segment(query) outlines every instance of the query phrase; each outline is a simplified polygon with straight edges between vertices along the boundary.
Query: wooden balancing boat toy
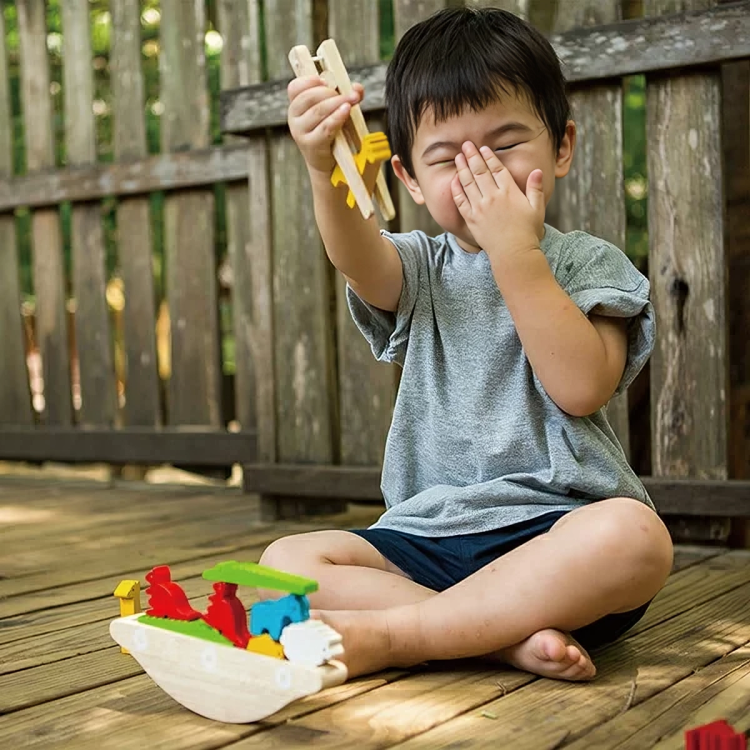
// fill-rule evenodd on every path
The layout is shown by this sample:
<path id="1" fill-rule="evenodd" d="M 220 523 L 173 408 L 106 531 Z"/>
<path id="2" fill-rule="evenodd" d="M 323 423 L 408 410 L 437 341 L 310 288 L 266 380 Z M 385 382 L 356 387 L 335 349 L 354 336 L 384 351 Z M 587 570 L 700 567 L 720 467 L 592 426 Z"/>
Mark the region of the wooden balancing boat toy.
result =
<path id="1" fill-rule="evenodd" d="M 214 583 L 207 610 L 202 613 L 191 606 L 183 589 L 172 580 L 169 566 L 157 566 L 147 574 L 149 607 L 144 614 L 139 611 L 140 583 L 132 580 L 121 581 L 114 593 L 121 601 L 121 617 L 110 622 L 110 633 L 123 652 L 131 654 L 156 684 L 181 705 L 204 717 L 230 723 L 250 723 L 267 717 L 293 701 L 343 683 L 347 677 L 346 666 L 335 659 L 343 653 L 340 634 L 324 623 L 309 618 L 309 603 L 306 595 L 318 588 L 317 582 L 253 563 L 225 561 L 203 572 L 202 577 Z M 255 603 L 248 614 L 237 595 L 239 585 L 257 587 L 288 593 L 283 598 Z"/>

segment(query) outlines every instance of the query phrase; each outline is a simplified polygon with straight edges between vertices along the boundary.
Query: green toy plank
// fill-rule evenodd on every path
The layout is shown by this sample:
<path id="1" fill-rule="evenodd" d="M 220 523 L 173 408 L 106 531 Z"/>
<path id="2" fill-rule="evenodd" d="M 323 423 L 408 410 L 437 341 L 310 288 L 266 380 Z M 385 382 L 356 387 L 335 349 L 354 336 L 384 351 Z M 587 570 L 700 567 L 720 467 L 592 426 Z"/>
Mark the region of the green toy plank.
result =
<path id="1" fill-rule="evenodd" d="M 234 647 L 231 641 L 226 638 L 220 633 L 202 620 L 184 621 L 143 615 L 138 618 L 138 622 L 171 631 L 232 647 Z"/>
<path id="2" fill-rule="evenodd" d="M 314 580 L 284 572 L 265 566 L 250 562 L 225 561 L 219 563 L 203 572 L 202 577 L 208 580 L 277 590 L 299 595 L 304 595 L 318 590 L 318 583 Z"/>

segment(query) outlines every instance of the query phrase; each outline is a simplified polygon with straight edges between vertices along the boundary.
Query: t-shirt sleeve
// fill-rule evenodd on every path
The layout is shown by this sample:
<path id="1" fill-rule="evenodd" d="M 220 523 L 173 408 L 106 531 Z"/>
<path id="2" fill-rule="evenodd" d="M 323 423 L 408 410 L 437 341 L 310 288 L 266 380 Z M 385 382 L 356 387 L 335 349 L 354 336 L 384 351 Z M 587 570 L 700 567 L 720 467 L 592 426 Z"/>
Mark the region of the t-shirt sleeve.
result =
<path id="1" fill-rule="evenodd" d="M 611 244 L 588 235 L 582 235 L 573 239 L 571 244 L 563 253 L 560 265 L 569 271 L 561 284 L 576 305 L 587 315 L 591 314 L 629 319 L 627 324 L 628 348 L 626 365 L 615 395 L 620 394 L 631 384 L 650 356 L 655 342 L 655 315 L 650 299 L 650 285 L 648 279 L 638 271 L 626 255 L 618 248 Z"/>
<path id="2" fill-rule="evenodd" d="M 401 258 L 403 273 L 403 282 L 401 294 L 396 312 L 382 310 L 366 302 L 357 295 L 348 284 L 346 289 L 348 306 L 354 322 L 369 344 L 376 359 L 385 362 L 393 362 L 403 365 L 405 359 L 413 313 L 420 285 L 421 267 L 426 258 L 427 235 L 418 231 L 402 234 L 394 234 L 381 229 L 381 234 L 393 243 Z"/>

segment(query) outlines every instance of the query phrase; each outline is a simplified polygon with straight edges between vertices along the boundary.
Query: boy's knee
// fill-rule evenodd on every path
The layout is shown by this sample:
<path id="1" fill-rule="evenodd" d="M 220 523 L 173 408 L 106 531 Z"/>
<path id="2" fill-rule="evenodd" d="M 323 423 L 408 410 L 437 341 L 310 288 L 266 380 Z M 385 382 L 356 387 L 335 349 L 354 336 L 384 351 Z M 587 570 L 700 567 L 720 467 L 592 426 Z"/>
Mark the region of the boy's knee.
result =
<path id="1" fill-rule="evenodd" d="M 640 501 L 629 498 L 616 498 L 608 501 L 610 511 L 600 528 L 602 543 L 613 546 L 617 551 L 616 557 L 629 561 L 635 566 L 647 569 L 651 577 L 666 580 L 670 573 L 673 561 L 673 547 L 669 531 L 657 513 Z"/>

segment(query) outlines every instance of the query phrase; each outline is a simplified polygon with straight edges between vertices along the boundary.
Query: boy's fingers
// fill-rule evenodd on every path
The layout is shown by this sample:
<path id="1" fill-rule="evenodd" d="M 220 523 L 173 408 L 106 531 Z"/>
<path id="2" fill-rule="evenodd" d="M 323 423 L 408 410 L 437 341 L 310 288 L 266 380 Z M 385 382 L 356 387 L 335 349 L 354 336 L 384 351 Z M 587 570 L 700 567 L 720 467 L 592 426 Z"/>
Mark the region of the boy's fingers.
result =
<path id="1" fill-rule="evenodd" d="M 466 157 L 470 168 L 482 193 L 487 194 L 498 186 L 486 160 L 485 151 L 486 147 L 482 147 L 481 153 L 472 142 L 467 142 L 462 145 L 463 153 Z"/>
<path id="2" fill-rule="evenodd" d="M 545 209 L 545 198 L 543 190 L 543 174 L 541 169 L 536 169 L 531 172 L 527 180 L 526 193 L 527 198 L 530 204 L 535 211 L 540 212 L 544 217 Z"/>
<path id="3" fill-rule="evenodd" d="M 311 88 L 324 85 L 324 83 L 319 76 L 303 76 L 291 80 L 287 88 L 288 97 L 291 102 L 304 91 Z"/>
<path id="4" fill-rule="evenodd" d="M 488 146 L 483 146 L 480 150 L 480 154 L 484 159 L 495 183 L 499 186 L 499 176 L 502 172 L 506 171 L 504 166 L 495 153 Z"/>
<path id="5" fill-rule="evenodd" d="M 454 202 L 460 213 L 464 214 L 470 207 L 470 203 L 469 202 L 457 173 L 451 180 L 451 191 Z"/>
<path id="6" fill-rule="evenodd" d="M 463 153 L 459 153 L 455 158 L 455 162 L 457 169 L 457 176 L 460 183 L 466 196 L 470 202 L 480 199 L 482 197 L 482 193 L 478 185 L 474 174 L 468 165 L 466 157 Z"/>

